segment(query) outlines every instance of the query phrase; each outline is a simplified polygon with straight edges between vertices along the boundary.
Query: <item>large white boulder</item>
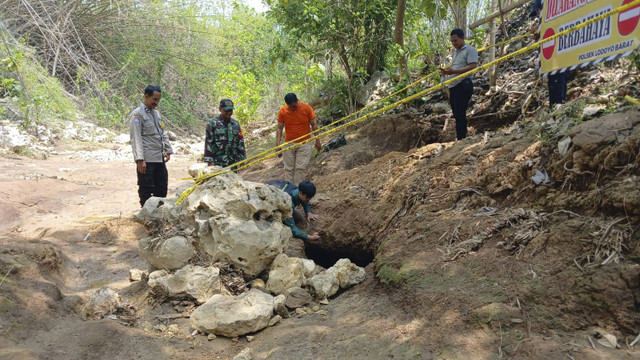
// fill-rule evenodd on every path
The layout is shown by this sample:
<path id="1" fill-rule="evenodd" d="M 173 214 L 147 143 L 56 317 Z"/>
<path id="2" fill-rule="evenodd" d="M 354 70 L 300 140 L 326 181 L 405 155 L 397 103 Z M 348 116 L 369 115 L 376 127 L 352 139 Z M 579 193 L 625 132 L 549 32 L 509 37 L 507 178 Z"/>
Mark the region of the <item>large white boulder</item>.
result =
<path id="1" fill-rule="evenodd" d="M 244 272 L 249 277 L 256 276 L 268 267 L 278 254 L 284 253 L 288 246 L 292 231 L 281 222 L 292 215 L 290 195 L 266 184 L 244 181 L 235 172 L 226 172 L 203 180 L 186 199 L 182 204 L 177 205 L 171 200 L 156 198 L 150 198 L 136 216 L 136 220 L 143 223 L 157 221 L 168 223 L 185 233 L 194 237 L 196 241 L 194 246 L 206 260 L 228 262 Z M 220 172 L 222 168 L 201 163 L 189 167 L 189 174 L 194 177 Z"/>
<path id="2" fill-rule="evenodd" d="M 317 298 L 322 300 L 327 298 L 336 294 L 339 289 L 340 283 L 336 275 L 335 269 L 331 268 L 326 271 L 316 275 L 309 279 L 308 284 L 310 292 Z"/>
<path id="3" fill-rule="evenodd" d="M 365 106 L 378 101 L 385 97 L 390 93 L 389 89 L 392 85 L 391 79 L 389 75 L 382 71 L 378 71 L 373 74 L 368 82 L 357 91 L 356 96 L 356 100 L 361 104 Z"/>
<path id="4" fill-rule="evenodd" d="M 291 217 L 291 200 L 289 195 L 280 190 L 265 184 L 245 181 L 238 175 L 232 172 L 228 172 L 210 178 L 196 188 L 192 194 L 188 197 L 185 203 L 190 214 L 196 212 L 202 214 L 204 210 L 210 216 L 222 215 L 235 217 L 245 220 L 261 219 L 282 220 L 283 216 Z M 220 169 L 220 167 L 206 167 L 203 172 L 205 175 Z"/>
<path id="5" fill-rule="evenodd" d="M 280 254 L 275 259 L 271 265 L 271 267 L 268 280 L 266 285 L 268 290 L 275 294 L 281 294 L 286 290 L 293 287 L 301 287 L 305 282 L 305 268 L 304 264 L 300 258 L 291 257 L 291 258 L 284 254 Z"/>
<path id="6" fill-rule="evenodd" d="M 346 289 L 365 280 L 365 269 L 354 264 L 349 259 L 345 259 L 341 259 L 329 269 L 314 276 L 308 280 L 309 291 L 319 299 L 323 299 L 335 295 L 340 288 Z"/>
<path id="7" fill-rule="evenodd" d="M 203 250 L 211 259 L 227 261 L 251 276 L 257 275 L 269 266 L 278 254 L 283 253 L 288 246 L 292 231 L 281 222 L 291 216 L 291 200 L 288 194 L 266 184 L 243 181 L 241 177 L 231 171 L 208 179 L 196 188 L 183 205 L 187 212 L 189 225 L 191 224 Z M 220 170 L 219 167 L 204 167 L 200 166 L 190 167 L 190 175 L 206 174 Z"/>
<path id="8" fill-rule="evenodd" d="M 144 223 L 155 220 L 160 220 L 174 224 L 184 223 L 187 215 L 183 208 L 175 205 L 174 200 L 165 198 L 156 197 L 152 197 L 147 200 L 142 208 L 134 216 L 137 222 Z"/>
<path id="9" fill-rule="evenodd" d="M 170 298 L 189 296 L 195 299 L 199 303 L 204 303 L 212 296 L 221 292 L 222 286 L 220 279 L 220 270 L 215 267 L 205 267 L 188 265 L 171 274 L 164 270 L 159 270 L 150 274 L 148 284 L 153 289 L 159 289 Z"/>
<path id="10" fill-rule="evenodd" d="M 204 333 L 226 336 L 231 338 L 258 331 L 268 326 L 269 321 L 273 313 L 274 297 L 257 289 L 253 289 L 248 292 L 242 294 L 237 297 L 217 294 L 213 296 L 204 304 L 199 307 L 192 313 L 190 323 L 192 328 Z"/>
<path id="11" fill-rule="evenodd" d="M 280 222 L 276 222 L 265 220 L 249 220 L 232 217 L 217 217 L 209 220 L 211 231 L 211 237 L 200 238 L 208 252 L 215 260 L 225 260 L 243 270 L 248 276 L 256 276 L 265 269 L 273 262 L 274 258 L 286 250 L 291 236 L 291 230 Z"/>
<path id="12" fill-rule="evenodd" d="M 21 148 L 29 145 L 29 138 L 21 134 L 17 126 L 13 125 L 0 125 L 0 148 L 5 148 L 13 152 L 15 152 Z"/>
<path id="13" fill-rule="evenodd" d="M 340 288 L 345 289 L 362 282 L 365 280 L 365 269 L 354 264 L 347 258 L 344 258 L 337 261 L 333 267 L 340 284 Z"/>
<path id="14" fill-rule="evenodd" d="M 179 269 L 185 266 L 194 253 L 192 246 L 186 238 L 180 236 L 176 236 L 166 239 L 146 237 L 139 240 L 139 244 L 142 258 L 154 267 L 158 269 L 163 269 L 170 270 Z"/>

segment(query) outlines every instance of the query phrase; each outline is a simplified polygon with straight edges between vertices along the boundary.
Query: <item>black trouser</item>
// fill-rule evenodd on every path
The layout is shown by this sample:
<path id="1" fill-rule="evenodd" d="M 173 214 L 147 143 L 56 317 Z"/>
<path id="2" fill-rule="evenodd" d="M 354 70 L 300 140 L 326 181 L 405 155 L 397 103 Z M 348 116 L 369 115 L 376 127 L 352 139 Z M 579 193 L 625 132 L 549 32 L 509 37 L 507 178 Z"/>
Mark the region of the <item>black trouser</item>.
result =
<path id="1" fill-rule="evenodd" d="M 450 103 L 456 123 L 456 131 L 457 139 L 460 140 L 466 138 L 467 132 L 467 124 L 466 113 L 473 90 L 473 84 L 470 78 L 465 78 L 462 82 L 449 89 L 450 95 Z"/>
<path id="2" fill-rule="evenodd" d="M 562 104 L 566 98 L 567 88 L 567 80 L 569 75 L 569 71 L 564 71 L 548 76 L 548 81 L 549 99 L 550 107 L 553 107 L 554 104 Z"/>
<path id="3" fill-rule="evenodd" d="M 143 206 L 147 199 L 153 196 L 158 197 L 166 197 L 168 186 L 168 172 L 165 163 L 152 163 L 146 162 L 146 173 L 142 174 L 137 171 L 138 186 L 139 186 L 138 192 L 141 206 Z"/>

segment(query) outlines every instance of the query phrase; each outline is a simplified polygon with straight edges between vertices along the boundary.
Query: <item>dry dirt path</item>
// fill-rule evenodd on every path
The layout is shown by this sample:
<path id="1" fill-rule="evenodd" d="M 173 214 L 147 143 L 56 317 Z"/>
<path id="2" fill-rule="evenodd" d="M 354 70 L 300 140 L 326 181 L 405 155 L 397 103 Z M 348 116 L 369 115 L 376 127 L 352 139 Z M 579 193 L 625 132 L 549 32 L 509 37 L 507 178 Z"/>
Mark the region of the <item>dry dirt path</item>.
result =
<path id="1" fill-rule="evenodd" d="M 144 331 L 142 322 L 131 328 L 109 319 L 84 321 L 80 314 L 83 302 L 102 285 L 121 290 L 129 286 L 128 273 L 129 268 L 146 268 L 145 262 L 138 257 L 137 240 L 144 235 L 144 228 L 130 220 L 138 208 L 134 164 L 128 160 L 114 160 L 100 163 L 68 158 L 63 155 L 52 155 L 48 160 L 37 160 L 16 156 L 0 156 L 0 245 L 17 261 L 26 264 L 18 272 L 12 271 L 0 289 L 0 314 L 0 359 L 222 359 L 231 358 L 247 347 L 252 347 L 255 359 L 276 358 L 280 359 L 377 358 L 424 358 L 421 350 L 402 339 L 402 332 L 393 328 L 412 321 L 399 312 L 391 314 L 387 296 L 371 297 L 366 293 L 375 287 L 371 266 L 367 269 L 369 279 L 366 283 L 339 296 L 326 306 L 327 314 L 293 317 L 274 327 L 260 332 L 250 344 L 243 338 L 238 341 L 222 338 L 209 342 L 205 336 L 189 336 L 188 319 L 177 319 L 165 322 L 179 325 L 180 333 L 172 336 L 154 330 Z M 170 179 L 169 197 L 175 194 L 192 162 L 188 156 L 174 156 L 168 164 Z M 45 266 L 29 265 L 28 260 L 37 260 L 51 265 L 51 270 Z M 160 311 L 141 304 L 145 311 Z"/>
<path id="2" fill-rule="evenodd" d="M 145 234 L 144 228 L 131 220 L 138 207 L 134 164 L 129 159 L 97 163 L 53 155 L 47 160 L 36 160 L 15 156 L 0 156 L 0 277 L 9 274 L 0 286 L 0 359 L 231 359 L 246 348 L 251 348 L 255 359 L 485 359 L 511 358 L 502 351 L 500 334 L 488 328 L 455 321 L 446 299 L 421 298 L 408 294 L 402 288 L 380 285 L 373 272 L 373 264 L 367 265 L 367 280 L 332 299 L 329 305 L 319 305 L 326 312 L 292 317 L 255 335 L 250 343 L 245 337 L 236 340 L 219 337 L 209 342 L 205 336 L 191 336 L 188 318 L 158 320 L 157 315 L 175 312 L 172 304 L 153 305 L 139 296 L 130 298 L 138 308 L 139 320 L 131 326 L 122 325 L 118 319 L 82 320 L 81 309 L 87 298 L 101 286 L 108 286 L 127 294 L 134 294 L 128 279 L 129 268 L 146 269 L 146 263 L 139 258 L 137 240 Z M 569 354 L 576 359 L 633 359 L 633 353 L 605 349 L 591 350 L 583 332 L 553 337 L 534 336 L 520 340 L 527 349 L 516 351 L 513 358 L 537 359 L 539 353 L 565 358 Z M 169 197 L 185 184 L 186 169 L 194 162 L 187 156 L 174 156 L 168 164 L 170 179 Z M 244 176 L 257 182 L 278 176 L 277 161 L 272 161 Z M 424 306 L 443 309 L 436 318 L 420 312 Z M 157 330 L 159 325 L 178 325 L 177 335 Z M 20 269 L 9 271 L 13 263 Z"/>

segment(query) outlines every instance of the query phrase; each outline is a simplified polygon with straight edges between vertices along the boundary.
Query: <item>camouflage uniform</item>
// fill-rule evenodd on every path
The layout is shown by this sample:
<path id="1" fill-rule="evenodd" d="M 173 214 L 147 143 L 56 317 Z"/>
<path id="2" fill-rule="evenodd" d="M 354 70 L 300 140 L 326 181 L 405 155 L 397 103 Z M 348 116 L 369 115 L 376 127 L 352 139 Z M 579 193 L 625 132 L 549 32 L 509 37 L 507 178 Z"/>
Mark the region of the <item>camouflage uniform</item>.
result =
<path id="1" fill-rule="evenodd" d="M 243 136 L 239 123 L 235 119 L 231 118 L 228 122 L 224 122 L 219 116 L 210 120 L 206 128 L 206 132 L 204 162 L 211 163 L 223 167 L 227 166 L 242 160 L 246 159 L 246 154 Z"/>

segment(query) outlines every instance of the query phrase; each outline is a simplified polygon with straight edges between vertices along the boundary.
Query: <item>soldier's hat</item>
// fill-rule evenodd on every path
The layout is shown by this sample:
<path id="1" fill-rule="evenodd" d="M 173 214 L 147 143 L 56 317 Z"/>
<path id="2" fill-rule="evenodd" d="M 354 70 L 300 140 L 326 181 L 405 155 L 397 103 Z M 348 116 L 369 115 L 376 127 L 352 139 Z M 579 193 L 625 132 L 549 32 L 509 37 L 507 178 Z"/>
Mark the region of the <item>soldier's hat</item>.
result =
<path id="1" fill-rule="evenodd" d="M 234 105 L 231 99 L 225 98 L 220 101 L 220 106 L 223 110 L 227 111 L 232 110 L 234 109 Z"/>

